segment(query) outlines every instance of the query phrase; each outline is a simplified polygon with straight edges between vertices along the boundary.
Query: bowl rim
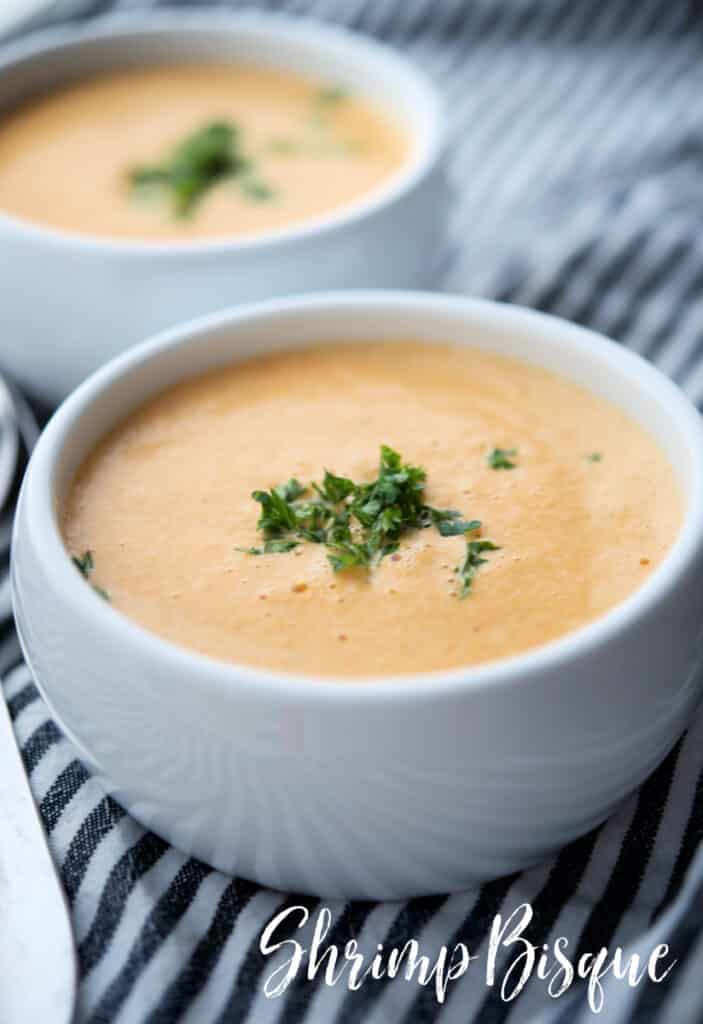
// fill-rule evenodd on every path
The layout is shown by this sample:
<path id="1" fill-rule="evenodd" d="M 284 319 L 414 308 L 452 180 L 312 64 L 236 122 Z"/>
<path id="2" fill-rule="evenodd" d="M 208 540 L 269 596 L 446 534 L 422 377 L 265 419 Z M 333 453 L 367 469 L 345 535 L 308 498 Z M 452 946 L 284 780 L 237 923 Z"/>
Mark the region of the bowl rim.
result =
<path id="1" fill-rule="evenodd" d="M 242 31 L 253 31 L 280 41 L 306 40 L 323 50 L 329 47 L 354 49 L 361 63 L 387 67 L 402 86 L 409 86 L 421 97 L 430 130 L 412 132 L 412 148 L 403 164 L 379 185 L 366 194 L 326 213 L 282 228 L 240 236 L 220 236 L 191 240 L 154 240 L 84 233 L 38 223 L 0 208 L 0 230 L 12 231 L 32 241 L 84 251 L 118 253 L 135 258 L 177 255 L 246 254 L 323 239 L 335 232 L 354 228 L 391 207 L 417 188 L 439 164 L 446 147 L 446 123 L 443 100 L 429 76 L 401 53 L 370 37 L 312 17 L 253 10 L 226 10 L 214 8 L 209 10 L 118 12 L 100 16 L 93 21 L 47 28 L 8 45 L 0 56 L 0 82 L 26 60 L 32 60 L 76 46 L 89 48 L 95 43 L 139 35 L 158 38 L 161 34 L 185 36 L 192 31 L 219 31 L 235 36 Z"/>
<path id="2" fill-rule="evenodd" d="M 26 529 L 43 544 L 40 556 L 68 611 L 138 651 L 144 659 L 158 659 L 167 669 L 189 674 L 198 686 L 233 692 L 242 687 L 265 698 L 309 699 L 327 704 L 379 701 L 394 705 L 408 701 L 450 699 L 459 694 L 521 684 L 530 677 L 560 668 L 597 650 L 627 630 L 658 603 L 666 599 L 695 560 L 703 556 L 703 418 L 679 388 L 644 358 L 593 331 L 545 313 L 510 304 L 446 293 L 410 291 L 350 290 L 274 299 L 243 305 L 203 316 L 164 331 L 125 352 L 96 371 L 65 400 L 48 423 L 32 455 L 20 497 L 21 514 L 15 516 L 12 577 L 15 611 L 20 606 L 14 555 L 18 531 Z M 628 372 L 666 410 L 700 458 L 694 460 L 694 471 L 682 524 L 665 557 L 644 583 L 611 610 L 577 629 L 527 651 L 473 666 L 393 676 L 355 676 L 337 677 L 291 673 L 227 662 L 178 645 L 144 628 L 94 594 L 73 566 L 58 527 L 54 490 L 56 468 L 84 413 L 102 400 L 116 382 L 175 348 L 192 346 L 222 328 L 245 329 L 248 324 L 291 313 L 335 310 L 344 314 L 345 308 L 458 314 L 494 326 L 528 326 L 578 349 L 584 354 Z"/>

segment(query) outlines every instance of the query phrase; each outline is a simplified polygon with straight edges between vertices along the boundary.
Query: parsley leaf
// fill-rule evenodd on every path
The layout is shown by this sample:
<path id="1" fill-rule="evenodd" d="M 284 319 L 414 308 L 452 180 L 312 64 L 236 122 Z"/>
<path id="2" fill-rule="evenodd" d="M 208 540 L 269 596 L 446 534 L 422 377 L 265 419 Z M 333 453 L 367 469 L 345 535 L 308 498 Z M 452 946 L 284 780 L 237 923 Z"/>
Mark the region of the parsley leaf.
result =
<path id="1" fill-rule="evenodd" d="M 448 510 L 428 509 L 432 523 L 436 526 L 440 534 L 444 537 L 460 535 L 480 528 L 481 522 L 477 520 L 465 521 L 460 512 L 453 510 Z"/>
<path id="2" fill-rule="evenodd" d="M 298 546 L 299 542 L 294 540 L 282 539 L 271 539 L 266 541 L 263 547 L 258 547 L 252 546 L 247 548 L 241 547 L 234 548 L 236 550 L 249 555 L 256 556 L 261 556 L 265 554 L 278 553 L 286 553 Z"/>
<path id="3" fill-rule="evenodd" d="M 373 553 L 368 543 L 356 543 L 351 540 L 328 546 L 329 553 L 327 557 L 335 572 L 337 572 L 356 567 L 368 568 L 371 564 Z"/>
<path id="4" fill-rule="evenodd" d="M 295 478 L 292 478 L 285 484 L 280 485 L 274 489 L 280 497 L 287 502 L 291 502 L 304 495 L 307 489 Z"/>
<path id="5" fill-rule="evenodd" d="M 80 557 L 76 556 L 72 556 L 72 562 L 84 578 L 89 579 L 94 569 L 94 558 L 91 550 L 86 550 Z M 91 583 L 92 589 L 103 599 L 109 601 L 110 599 L 108 592 L 103 588 L 95 584 Z"/>
<path id="6" fill-rule="evenodd" d="M 319 496 L 325 501 L 336 503 L 344 500 L 345 498 L 354 493 L 356 486 L 352 480 L 344 477 L 337 476 L 329 471 L 325 470 L 323 481 L 321 485 L 313 483 L 312 487 Z"/>
<path id="7" fill-rule="evenodd" d="M 276 194 L 273 188 L 257 177 L 249 174 L 242 177 L 240 183 L 240 187 L 243 195 L 252 201 L 261 203 L 270 201 L 274 199 Z"/>
<path id="8" fill-rule="evenodd" d="M 288 500 L 280 493 L 278 488 L 274 488 L 269 491 L 257 490 L 252 493 L 252 498 L 261 505 L 262 509 L 257 525 L 258 529 L 262 531 L 267 540 L 278 536 L 289 530 L 295 530 L 298 524 L 295 511 Z"/>
<path id="9" fill-rule="evenodd" d="M 494 448 L 486 457 L 489 467 L 495 470 L 510 470 L 516 467 L 516 463 L 512 461 L 517 455 L 517 449 L 508 449 Z"/>
<path id="10" fill-rule="evenodd" d="M 462 565 L 455 570 L 460 576 L 460 586 L 459 597 L 463 599 L 469 594 L 475 576 L 478 570 L 487 560 L 481 556 L 484 552 L 500 550 L 491 540 L 472 540 L 467 538 L 467 549 L 465 559 Z"/>
<path id="11" fill-rule="evenodd" d="M 298 547 L 298 541 L 287 539 L 272 539 L 265 542 L 264 549 L 264 553 L 286 553 L 297 547 Z"/>
<path id="12" fill-rule="evenodd" d="M 94 561 L 92 551 L 86 550 L 81 557 L 74 556 L 72 559 L 73 563 L 82 575 L 86 578 L 88 578 L 94 569 Z"/>
<path id="13" fill-rule="evenodd" d="M 331 107 L 336 106 L 348 98 L 348 92 L 343 86 L 328 86 L 321 89 L 316 93 L 315 102 L 319 105 L 325 107 Z"/>

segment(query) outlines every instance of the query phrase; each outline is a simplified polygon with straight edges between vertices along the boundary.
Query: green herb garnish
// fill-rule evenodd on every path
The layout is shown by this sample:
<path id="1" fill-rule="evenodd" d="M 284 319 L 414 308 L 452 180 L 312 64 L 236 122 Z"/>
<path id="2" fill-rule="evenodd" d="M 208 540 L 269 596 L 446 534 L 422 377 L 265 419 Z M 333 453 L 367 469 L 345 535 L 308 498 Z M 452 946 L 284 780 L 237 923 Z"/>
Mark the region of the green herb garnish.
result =
<path id="1" fill-rule="evenodd" d="M 327 107 L 335 107 L 348 98 L 348 92 L 343 86 L 331 86 L 322 88 L 318 91 L 315 97 L 315 101 L 318 106 Z"/>
<path id="2" fill-rule="evenodd" d="M 516 463 L 512 461 L 517 455 L 517 449 L 510 449 L 494 448 L 486 457 L 488 463 L 491 468 L 495 470 L 510 470 L 516 467 Z"/>
<path id="3" fill-rule="evenodd" d="M 275 488 L 277 494 L 287 502 L 295 501 L 306 493 L 306 488 L 295 478 L 291 478 L 288 482 Z"/>
<path id="4" fill-rule="evenodd" d="M 334 110 L 347 98 L 348 94 L 344 88 L 337 86 L 330 86 L 318 90 L 313 96 L 310 120 L 313 127 L 326 131 L 330 125 L 330 117 Z"/>
<path id="5" fill-rule="evenodd" d="M 239 177 L 243 193 L 252 200 L 261 201 L 272 197 L 274 192 L 254 175 L 252 162 L 242 151 L 239 131 L 234 124 L 224 121 L 214 121 L 195 131 L 176 147 L 168 158 L 159 164 L 136 167 L 129 173 L 129 181 L 133 188 L 156 187 L 166 190 L 170 194 L 174 215 L 180 218 L 188 217 L 210 189 L 228 178 Z"/>
<path id="6" fill-rule="evenodd" d="M 466 521 L 451 510 L 441 510 L 431 509 L 431 518 L 433 523 L 437 528 L 440 534 L 444 537 L 460 535 L 477 530 L 482 526 L 481 521 L 477 520 Z"/>
<path id="7" fill-rule="evenodd" d="M 336 573 L 352 568 L 372 569 L 385 557 L 397 551 L 402 537 L 410 531 L 434 526 L 443 537 L 469 535 L 481 527 L 480 520 L 467 520 L 456 510 L 434 508 L 424 502 L 426 473 L 423 468 L 404 463 L 399 453 L 386 446 L 381 446 L 378 478 L 368 483 L 360 483 L 326 470 L 322 481 L 311 485 L 314 498 L 296 478 L 271 489 L 254 491 L 251 496 L 262 507 L 257 525 L 264 538 L 264 547 L 241 549 L 250 554 L 285 553 L 304 541 L 326 545 L 328 560 Z M 485 559 L 478 559 L 479 551 L 496 550 L 491 541 L 470 541 L 473 562 L 458 569 L 463 581 L 462 597 L 468 591 L 472 576 Z"/>
<path id="8" fill-rule="evenodd" d="M 82 575 L 88 579 L 94 568 L 93 552 L 87 549 L 81 557 L 75 556 L 72 559 L 73 563 Z"/>
<path id="9" fill-rule="evenodd" d="M 275 553 L 286 553 L 299 546 L 299 542 L 294 540 L 284 539 L 273 539 L 266 541 L 264 547 L 264 554 Z"/>
<path id="10" fill-rule="evenodd" d="M 256 177 L 249 174 L 242 177 L 240 183 L 240 187 L 242 192 L 246 197 L 255 202 L 268 202 L 275 198 L 275 191 L 263 181 Z"/>
<path id="11" fill-rule="evenodd" d="M 602 454 L 598 452 L 594 452 L 586 455 L 586 460 L 594 463 L 601 462 L 603 458 Z"/>
<path id="12" fill-rule="evenodd" d="M 80 557 L 76 556 L 72 556 L 72 562 L 84 578 L 89 579 L 94 569 L 94 558 L 91 550 L 86 550 Z M 108 601 L 110 600 L 108 593 L 101 587 L 95 584 L 91 583 L 92 588 L 99 596 Z"/>
<path id="13" fill-rule="evenodd" d="M 235 550 L 251 555 L 258 556 L 275 553 L 286 553 L 299 546 L 299 542 L 295 540 L 279 539 L 272 539 L 266 541 L 263 547 L 257 547 L 253 546 L 248 548 L 237 547 Z"/>
<path id="14" fill-rule="evenodd" d="M 467 551 L 464 563 L 456 570 L 460 579 L 460 586 L 459 597 L 463 599 L 469 594 L 475 576 L 478 570 L 487 560 L 481 556 L 484 552 L 500 550 L 491 540 L 471 540 L 467 538 Z"/>

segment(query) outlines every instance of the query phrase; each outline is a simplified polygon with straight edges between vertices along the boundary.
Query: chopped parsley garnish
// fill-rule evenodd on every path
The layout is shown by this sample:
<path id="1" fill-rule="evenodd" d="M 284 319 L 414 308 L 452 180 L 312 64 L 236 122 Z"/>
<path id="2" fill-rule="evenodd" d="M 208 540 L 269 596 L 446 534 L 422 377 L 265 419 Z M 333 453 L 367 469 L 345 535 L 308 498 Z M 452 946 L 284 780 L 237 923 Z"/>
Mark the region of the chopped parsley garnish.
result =
<path id="1" fill-rule="evenodd" d="M 240 183 L 241 191 L 246 197 L 255 202 L 268 202 L 275 198 L 275 191 L 263 181 L 254 175 L 248 174 L 242 177 Z"/>
<path id="2" fill-rule="evenodd" d="M 72 562 L 84 578 L 89 579 L 94 569 L 94 558 L 91 550 L 86 550 L 80 557 L 76 556 L 72 556 Z M 105 600 L 110 600 L 108 593 L 101 587 L 95 584 L 91 583 L 93 590 L 101 597 Z"/>
<path id="3" fill-rule="evenodd" d="M 495 470 L 510 470 L 515 468 L 517 463 L 512 460 L 517 456 L 517 449 L 510 449 L 494 448 L 486 457 L 489 467 Z"/>
<path id="4" fill-rule="evenodd" d="M 278 553 L 285 553 L 299 546 L 299 542 L 295 540 L 279 539 L 271 539 L 266 541 L 263 547 L 252 546 L 248 548 L 237 547 L 235 550 L 251 555 L 260 556 L 265 554 Z"/>
<path id="5" fill-rule="evenodd" d="M 469 594 L 475 576 L 480 566 L 488 560 L 482 557 L 483 552 L 500 550 L 491 540 L 472 540 L 467 537 L 467 550 L 464 564 L 455 570 L 459 574 L 460 584 L 459 597 L 464 598 Z"/>
<path id="6" fill-rule="evenodd" d="M 162 163 L 136 167 L 129 173 L 129 181 L 133 188 L 155 187 L 165 190 L 169 195 L 175 217 L 184 218 L 190 216 L 199 202 L 212 187 L 229 178 L 238 178 L 243 195 L 254 201 L 264 201 L 273 197 L 273 190 L 256 176 L 251 161 L 242 151 L 239 132 L 235 125 L 226 121 L 214 121 L 197 130 L 181 142 Z"/>
<path id="7" fill-rule="evenodd" d="M 481 527 L 482 523 L 478 520 L 466 521 L 451 510 L 446 511 L 431 509 L 431 518 L 433 523 L 437 528 L 440 534 L 444 537 L 460 535 L 475 531 Z"/>
<path id="8" fill-rule="evenodd" d="M 491 541 L 467 539 L 482 526 L 479 520 L 467 520 L 456 510 L 434 508 L 424 502 L 426 473 L 423 468 L 404 463 L 400 454 L 386 446 L 381 446 L 378 477 L 369 483 L 360 483 L 326 470 L 322 481 L 311 485 L 312 494 L 295 478 L 269 490 L 256 490 L 251 495 L 261 508 L 257 526 L 264 536 L 264 546 L 240 549 L 251 555 L 288 552 L 302 541 L 325 544 L 330 564 L 335 572 L 355 568 L 372 569 L 385 557 L 397 551 L 402 538 L 410 531 L 434 526 L 443 537 L 466 535 L 469 548 L 465 564 L 456 570 L 462 578 L 462 596 L 468 593 L 475 570 L 486 560 L 479 557 L 481 552 L 496 549 Z"/>
<path id="9" fill-rule="evenodd" d="M 348 96 L 347 90 L 341 86 L 331 86 L 320 89 L 317 93 L 315 99 L 316 103 L 320 106 L 327 107 L 332 107 L 336 106 L 345 100 Z"/>
<path id="10" fill-rule="evenodd" d="M 299 541 L 284 539 L 273 539 L 266 541 L 264 547 L 264 553 L 285 553 L 291 551 L 299 545 Z"/>
<path id="11" fill-rule="evenodd" d="M 72 559 L 75 566 L 84 577 L 88 578 L 94 569 L 94 562 L 92 552 L 88 549 L 81 557 L 75 556 Z"/>
<path id="12" fill-rule="evenodd" d="M 297 479 L 291 478 L 287 483 L 275 488 L 276 492 L 281 498 L 287 502 L 293 501 L 300 497 L 305 493 L 306 489 Z"/>
<path id="13" fill-rule="evenodd" d="M 330 86 L 318 90 L 312 97 L 312 108 L 310 118 L 312 126 L 325 132 L 329 129 L 332 114 L 347 97 L 348 93 L 344 88 L 337 86 Z"/>
<path id="14" fill-rule="evenodd" d="M 586 460 L 594 463 L 601 462 L 603 458 L 602 454 L 598 452 L 593 452 L 585 456 Z"/>

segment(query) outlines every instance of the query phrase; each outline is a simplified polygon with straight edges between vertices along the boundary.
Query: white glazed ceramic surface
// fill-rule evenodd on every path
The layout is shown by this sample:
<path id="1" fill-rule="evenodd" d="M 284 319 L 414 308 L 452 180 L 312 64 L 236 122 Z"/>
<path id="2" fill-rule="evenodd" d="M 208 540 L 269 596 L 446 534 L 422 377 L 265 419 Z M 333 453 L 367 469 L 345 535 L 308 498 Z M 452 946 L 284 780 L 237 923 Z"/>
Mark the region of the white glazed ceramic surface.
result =
<path id="1" fill-rule="evenodd" d="M 331 215 L 288 229 L 237 240 L 155 243 L 82 236 L 21 221 L 0 211 L 0 281 L 3 366 L 31 393 L 49 402 L 58 402 L 94 369 L 158 329 L 236 303 L 332 288 L 429 287 L 441 254 L 448 193 L 442 158 L 442 118 L 439 99 L 430 83 L 406 61 L 378 43 L 310 20 L 269 14 L 179 13 L 112 17 L 95 26 L 54 31 L 7 50 L 0 60 L 0 115 L 23 99 L 100 70 L 178 60 L 236 60 L 297 71 L 344 85 L 405 123 L 416 143 L 405 167 L 376 191 Z"/>
<path id="2" fill-rule="evenodd" d="M 414 293 L 353 292 L 266 303 L 216 315 L 160 336 L 104 367 L 67 400 L 46 429 L 32 458 L 21 496 L 13 548 L 13 585 L 18 626 L 30 666 L 57 719 L 114 795 L 135 817 L 183 849 L 222 869 L 277 887 L 339 897 L 387 898 L 453 890 L 530 865 L 601 821 L 657 764 L 676 741 L 699 695 L 703 605 L 703 432 L 698 414 L 674 385 L 643 360 L 591 332 L 527 310 L 455 297 Z M 670 458 L 687 499 L 684 525 L 667 558 L 641 589 L 608 615 L 577 632 L 527 654 L 471 669 L 391 680 L 345 681 L 298 678 L 219 663 L 169 644 L 132 623 L 95 595 L 69 561 L 54 516 L 80 462 L 107 429 L 144 399 L 179 379 L 252 353 L 305 344 L 389 337 L 467 343 L 528 360 L 567 375 L 620 406 L 654 434 Z M 423 643 L 423 623 L 417 622 L 417 644 Z"/>

